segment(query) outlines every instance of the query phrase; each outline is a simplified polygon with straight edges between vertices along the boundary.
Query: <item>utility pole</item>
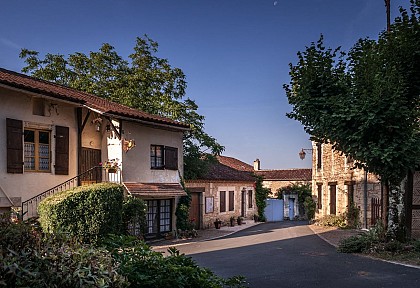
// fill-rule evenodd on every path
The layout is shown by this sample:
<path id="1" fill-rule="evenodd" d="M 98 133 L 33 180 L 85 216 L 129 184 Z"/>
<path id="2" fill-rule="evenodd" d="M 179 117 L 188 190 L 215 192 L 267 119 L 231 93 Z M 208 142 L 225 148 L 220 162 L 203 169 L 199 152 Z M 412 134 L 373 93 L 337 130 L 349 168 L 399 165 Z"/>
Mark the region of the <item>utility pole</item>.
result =
<path id="1" fill-rule="evenodd" d="M 384 0 L 385 2 L 386 9 L 387 19 L 387 31 L 389 34 L 390 30 L 390 23 L 391 25 L 390 18 L 390 0 Z"/>

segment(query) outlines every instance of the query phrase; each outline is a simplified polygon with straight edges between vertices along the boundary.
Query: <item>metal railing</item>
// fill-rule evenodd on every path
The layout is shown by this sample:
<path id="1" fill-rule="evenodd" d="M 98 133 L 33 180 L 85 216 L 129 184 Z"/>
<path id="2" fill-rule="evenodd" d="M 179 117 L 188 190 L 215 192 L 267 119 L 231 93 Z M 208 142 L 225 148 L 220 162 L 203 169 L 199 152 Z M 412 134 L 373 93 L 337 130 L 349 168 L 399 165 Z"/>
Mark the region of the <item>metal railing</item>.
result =
<path id="1" fill-rule="evenodd" d="M 115 172 L 104 168 L 101 166 L 96 166 L 58 185 L 23 202 L 21 206 L 21 219 L 26 220 L 38 216 L 37 209 L 40 202 L 47 197 L 63 191 L 67 190 L 83 185 L 89 185 L 97 183 L 106 182 L 122 183 L 122 175 L 120 169 L 115 170 Z"/>

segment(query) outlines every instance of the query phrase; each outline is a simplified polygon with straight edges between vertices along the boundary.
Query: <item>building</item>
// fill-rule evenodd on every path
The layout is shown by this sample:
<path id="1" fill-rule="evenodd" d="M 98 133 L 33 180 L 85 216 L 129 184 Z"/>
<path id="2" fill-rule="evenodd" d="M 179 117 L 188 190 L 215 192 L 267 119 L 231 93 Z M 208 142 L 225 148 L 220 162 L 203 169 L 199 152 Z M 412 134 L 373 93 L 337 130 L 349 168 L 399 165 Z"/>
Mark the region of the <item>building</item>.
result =
<path id="1" fill-rule="evenodd" d="M 254 160 L 254 173 L 259 176 L 263 177 L 263 187 L 270 189 L 270 197 L 277 197 L 277 192 L 282 188 L 289 186 L 293 184 L 311 184 L 312 178 L 312 169 L 293 169 L 261 170 L 261 163 L 259 159 Z M 284 217 L 291 220 L 300 215 L 299 202 L 298 195 L 295 193 L 289 193 L 283 195 L 282 199 L 284 204 Z"/>
<path id="2" fill-rule="evenodd" d="M 33 217 L 37 215 L 36 209 L 40 201 L 47 196 L 78 185 L 104 181 L 111 181 L 123 183 L 127 193 L 144 199 L 148 205 L 148 235 L 153 236 L 172 231 L 175 226 L 175 209 L 178 197 L 186 194 L 180 184 L 180 177 L 183 173 L 183 133 L 190 129 L 188 125 L 127 107 L 90 94 L 0 68 L 0 206 L 2 211 L 17 208 L 23 214 L 23 218 Z"/>
<path id="3" fill-rule="evenodd" d="M 331 144 L 319 144 L 313 143 L 312 169 L 313 173 L 312 180 L 312 191 L 313 195 L 317 200 L 317 208 L 316 219 L 328 215 L 340 215 L 348 211 L 349 204 L 352 203 L 360 209 L 360 223 L 369 227 L 375 224 L 380 218 L 381 188 L 381 184 L 377 176 L 371 173 L 366 174 L 364 170 L 355 168 L 352 160 L 338 151 L 334 151 Z"/>
<path id="4" fill-rule="evenodd" d="M 211 164 L 206 174 L 199 179 L 191 180 L 187 180 L 185 184 L 192 197 L 192 201 L 190 211 L 190 219 L 194 222 L 197 229 L 204 229 L 212 227 L 216 219 L 219 219 L 225 223 L 229 223 L 230 218 L 239 216 L 250 219 L 257 213 L 257 209 L 255 199 L 255 179 L 252 166 L 232 157 L 218 156 L 217 162 Z"/>

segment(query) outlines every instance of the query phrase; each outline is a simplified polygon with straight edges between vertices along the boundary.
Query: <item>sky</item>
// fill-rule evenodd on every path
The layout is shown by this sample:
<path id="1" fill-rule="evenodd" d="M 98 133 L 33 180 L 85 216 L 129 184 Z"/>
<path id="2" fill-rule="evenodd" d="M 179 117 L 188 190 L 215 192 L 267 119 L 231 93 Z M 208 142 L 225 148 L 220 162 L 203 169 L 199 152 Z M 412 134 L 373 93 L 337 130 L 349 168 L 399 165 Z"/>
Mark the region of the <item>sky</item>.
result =
<path id="1" fill-rule="evenodd" d="M 311 168 L 310 150 L 305 160 L 299 159 L 298 152 L 303 148 L 311 148 L 311 143 L 301 124 L 286 117 L 286 113 L 292 111 L 282 85 L 289 83 L 289 63 L 297 63 L 297 51 L 302 51 L 323 34 L 327 48 L 340 46 L 347 51 L 360 37 L 376 39 L 386 25 L 384 0 L 155 0 L 36 0 L 2 0 L 0 12 L 0 67 L 19 72 L 25 65 L 19 57 L 20 48 L 39 51 L 41 56 L 49 53 L 66 55 L 76 52 L 87 53 L 98 50 L 103 43 L 110 43 L 124 59 L 132 53 L 136 37 L 146 35 L 159 43 L 158 57 L 169 59 L 170 65 L 183 69 L 188 83 L 186 97 L 195 100 L 199 107 L 198 112 L 205 116 L 205 131 L 226 147 L 223 155 L 234 157 L 250 164 L 257 158 L 261 161 L 261 169 Z M 409 7 L 409 0 L 391 0 L 391 20 L 398 16 L 398 6 Z"/>

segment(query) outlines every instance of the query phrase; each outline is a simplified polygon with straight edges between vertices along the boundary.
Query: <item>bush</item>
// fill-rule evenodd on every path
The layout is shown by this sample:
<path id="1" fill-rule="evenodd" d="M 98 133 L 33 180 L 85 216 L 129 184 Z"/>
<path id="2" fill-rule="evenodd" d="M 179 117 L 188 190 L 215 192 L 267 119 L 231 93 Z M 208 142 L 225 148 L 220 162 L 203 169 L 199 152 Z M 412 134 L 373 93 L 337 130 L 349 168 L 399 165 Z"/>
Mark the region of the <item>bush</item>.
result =
<path id="1" fill-rule="evenodd" d="M 147 225 L 146 220 L 147 206 L 145 202 L 141 199 L 130 196 L 124 200 L 123 205 L 122 217 L 123 223 L 123 229 L 126 234 L 134 235 L 141 238 L 146 231 Z"/>
<path id="2" fill-rule="evenodd" d="M 413 247 L 416 252 L 420 252 L 420 240 L 417 240 L 413 241 Z"/>
<path id="3" fill-rule="evenodd" d="M 114 258 L 119 264 L 119 273 L 126 278 L 130 284 L 128 287 L 188 287 L 194 288 L 197 287 L 244 287 L 245 283 L 243 277 L 234 277 L 227 279 L 220 278 L 207 268 L 199 267 L 191 258 L 179 253 L 174 247 L 168 249 L 170 255 L 166 257 L 160 253 L 153 250 L 143 242 L 132 237 L 122 236 L 112 236 L 104 242 L 105 247 L 110 251 Z"/>
<path id="4" fill-rule="evenodd" d="M 40 204 L 38 209 L 40 225 L 46 233 L 64 233 L 71 237 L 75 237 L 85 242 L 96 242 L 99 238 L 111 233 L 117 234 L 121 232 L 122 216 L 123 190 L 121 185 L 110 183 L 101 183 L 87 186 L 80 186 L 73 189 L 62 192 L 44 199 Z"/>
<path id="5" fill-rule="evenodd" d="M 311 196 L 307 196 L 303 204 L 305 209 L 308 220 L 310 220 L 314 219 L 315 216 L 316 204 L 312 197 Z"/>
<path id="6" fill-rule="evenodd" d="M 317 219 L 316 223 L 319 225 L 323 226 L 334 227 L 344 228 L 347 226 L 345 217 L 342 215 L 336 216 L 338 215 L 327 215 L 323 217 L 318 219 Z"/>
<path id="7" fill-rule="evenodd" d="M 344 214 L 345 219 L 346 217 L 348 229 L 349 228 L 358 228 L 360 225 L 360 217 L 359 219 L 360 210 L 354 203 L 350 203 L 349 207 L 348 205 L 348 211 L 345 213 Z"/>
<path id="8" fill-rule="evenodd" d="M 347 238 L 340 241 L 337 251 L 344 253 L 356 253 L 382 250 L 383 244 L 385 240 L 385 230 L 383 227 L 381 222 L 378 222 L 375 227 L 370 229 L 368 232 L 358 235 Z"/>

